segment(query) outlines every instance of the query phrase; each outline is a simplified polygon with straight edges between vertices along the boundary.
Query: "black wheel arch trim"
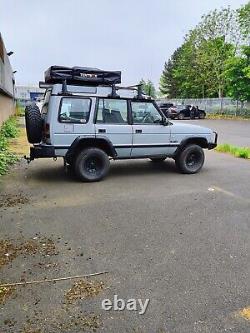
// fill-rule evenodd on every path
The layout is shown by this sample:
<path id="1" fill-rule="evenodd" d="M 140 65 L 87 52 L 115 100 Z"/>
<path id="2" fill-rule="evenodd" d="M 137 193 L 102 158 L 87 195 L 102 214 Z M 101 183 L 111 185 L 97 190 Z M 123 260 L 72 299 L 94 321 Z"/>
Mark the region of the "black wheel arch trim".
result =
<path id="1" fill-rule="evenodd" d="M 183 139 L 181 142 L 174 155 L 178 155 L 183 149 L 185 147 L 189 144 L 196 144 L 202 147 L 203 148 L 211 149 L 210 146 L 212 144 L 208 143 L 208 142 L 206 138 L 202 137 L 188 137 L 190 138 Z"/>
<path id="2" fill-rule="evenodd" d="M 115 148 L 112 143 L 108 138 L 104 136 L 100 136 L 96 137 L 94 135 L 91 135 L 87 136 L 78 136 L 73 142 L 69 148 L 68 146 L 68 150 L 65 156 L 66 161 L 70 161 L 74 155 L 75 153 L 81 145 L 89 142 L 89 147 L 97 147 L 104 143 L 109 150 L 109 155 L 114 158 L 116 158 L 117 154 Z"/>

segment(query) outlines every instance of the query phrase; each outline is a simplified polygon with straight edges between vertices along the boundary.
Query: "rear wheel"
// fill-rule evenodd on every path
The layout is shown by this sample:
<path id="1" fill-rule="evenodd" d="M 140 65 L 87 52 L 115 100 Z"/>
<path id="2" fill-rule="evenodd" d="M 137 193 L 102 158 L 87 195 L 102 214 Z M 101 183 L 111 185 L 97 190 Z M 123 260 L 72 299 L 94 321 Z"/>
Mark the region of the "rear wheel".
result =
<path id="1" fill-rule="evenodd" d="M 204 112 L 200 112 L 198 116 L 199 119 L 204 119 L 205 117 L 205 113 Z"/>
<path id="2" fill-rule="evenodd" d="M 204 163 L 205 158 L 203 149 L 199 146 L 194 144 L 186 147 L 179 153 L 175 160 L 176 165 L 179 171 L 186 174 L 193 174 L 199 172 L 202 167 Z"/>
<path id="3" fill-rule="evenodd" d="M 88 148 L 83 150 L 78 154 L 74 164 L 75 171 L 76 175 L 80 180 L 90 182 L 98 181 L 105 177 L 109 171 L 110 163 L 108 155 L 102 150 L 98 148 Z"/>
<path id="4" fill-rule="evenodd" d="M 151 161 L 157 163 L 165 161 L 166 157 L 162 157 L 156 158 L 157 157 L 153 158 L 150 158 Z"/>
<path id="5" fill-rule="evenodd" d="M 179 113 L 178 118 L 179 120 L 183 120 L 184 118 L 184 114 L 183 113 Z"/>

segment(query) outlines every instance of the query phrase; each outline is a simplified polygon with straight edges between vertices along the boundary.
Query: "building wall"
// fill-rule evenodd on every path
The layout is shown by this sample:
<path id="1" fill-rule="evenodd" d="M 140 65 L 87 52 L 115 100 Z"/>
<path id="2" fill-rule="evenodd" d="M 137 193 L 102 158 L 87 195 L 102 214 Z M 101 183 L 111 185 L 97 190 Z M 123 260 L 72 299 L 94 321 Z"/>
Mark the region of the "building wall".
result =
<path id="1" fill-rule="evenodd" d="M 1 34 L 0 35 L 0 127 L 2 123 L 2 122 L 8 118 L 9 116 L 15 112 L 14 97 L 14 80 L 13 71 L 5 48 Z"/>
<path id="2" fill-rule="evenodd" d="M 33 101 L 37 101 L 39 99 L 43 98 L 43 97 L 45 90 L 35 86 L 15 86 L 15 98 L 20 105 L 25 106 L 31 102 Z"/>
<path id="3" fill-rule="evenodd" d="M 0 127 L 2 123 L 2 122 L 8 119 L 9 117 L 9 116 L 13 115 L 15 111 L 15 107 L 13 98 L 11 98 L 7 96 L 0 93 Z"/>

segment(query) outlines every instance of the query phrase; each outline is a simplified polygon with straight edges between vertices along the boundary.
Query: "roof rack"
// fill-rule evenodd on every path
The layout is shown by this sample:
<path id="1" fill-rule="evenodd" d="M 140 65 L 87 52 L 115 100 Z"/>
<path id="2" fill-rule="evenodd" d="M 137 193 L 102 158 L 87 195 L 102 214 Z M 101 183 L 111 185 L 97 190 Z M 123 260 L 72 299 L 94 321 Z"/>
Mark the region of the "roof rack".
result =
<path id="1" fill-rule="evenodd" d="M 45 83 L 63 83 L 66 79 L 67 84 L 78 85 L 91 85 L 93 86 L 104 85 L 121 84 L 121 71 L 109 71 L 101 70 L 96 68 L 78 67 L 50 66 L 45 72 Z"/>
<path id="2" fill-rule="evenodd" d="M 76 67 L 50 66 L 45 72 L 45 82 L 39 82 L 39 87 L 48 89 L 52 87 L 54 84 L 58 83 L 62 84 L 62 90 L 60 94 L 65 95 L 69 95 L 73 93 L 67 90 L 67 85 L 101 86 L 107 86 L 112 88 L 111 92 L 108 97 L 114 98 L 118 98 L 120 97 L 117 93 L 118 90 L 132 90 L 137 92 L 135 99 L 151 99 L 151 96 L 146 96 L 143 92 L 143 88 L 142 84 L 127 86 L 128 87 L 117 86 L 115 85 L 121 83 L 121 71 L 104 71 L 96 68 L 80 67 Z"/>
<path id="3" fill-rule="evenodd" d="M 145 99 L 146 95 L 144 94 L 143 93 L 143 86 L 142 84 L 138 84 L 138 85 L 127 86 L 127 87 L 116 86 L 117 91 L 118 90 L 122 89 L 129 90 L 137 91 L 137 98 L 140 99 Z"/>

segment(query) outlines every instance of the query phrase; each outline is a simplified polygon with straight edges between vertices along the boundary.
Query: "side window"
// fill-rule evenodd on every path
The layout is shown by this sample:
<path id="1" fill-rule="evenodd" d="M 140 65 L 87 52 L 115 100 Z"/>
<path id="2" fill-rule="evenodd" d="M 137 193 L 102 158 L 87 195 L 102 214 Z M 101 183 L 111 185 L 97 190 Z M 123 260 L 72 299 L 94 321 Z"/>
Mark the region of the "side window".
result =
<path id="1" fill-rule="evenodd" d="M 98 106 L 96 123 L 115 124 L 127 124 L 128 122 L 128 115 L 127 102 L 126 100 L 114 99 L 99 99 Z"/>
<path id="2" fill-rule="evenodd" d="M 161 115 L 160 114 L 153 104 L 154 103 L 148 102 L 131 102 L 133 121 L 134 124 L 160 124 L 162 119 Z"/>
<path id="3" fill-rule="evenodd" d="M 76 123 L 87 123 L 89 118 L 90 110 L 91 100 L 86 98 L 70 98 L 66 97 L 68 98 L 62 98 L 60 111 L 59 116 L 59 122 Z"/>

